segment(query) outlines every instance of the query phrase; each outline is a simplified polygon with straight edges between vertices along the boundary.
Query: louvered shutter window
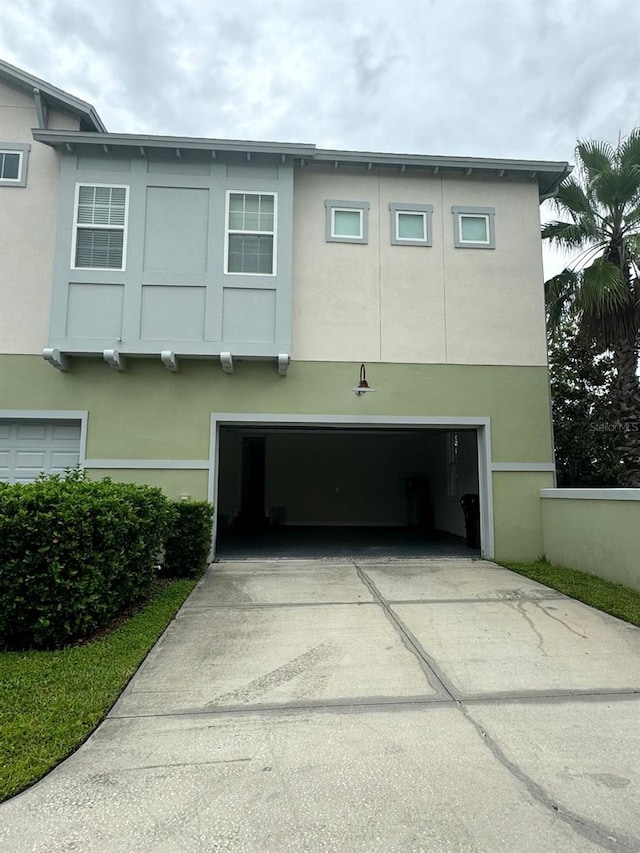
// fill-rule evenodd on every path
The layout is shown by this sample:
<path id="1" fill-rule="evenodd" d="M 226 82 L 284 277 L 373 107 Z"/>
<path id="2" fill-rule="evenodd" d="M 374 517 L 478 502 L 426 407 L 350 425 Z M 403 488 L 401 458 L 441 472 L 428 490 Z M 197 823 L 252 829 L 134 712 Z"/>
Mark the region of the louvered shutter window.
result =
<path id="1" fill-rule="evenodd" d="M 76 223 L 75 268 L 124 269 L 124 244 L 127 207 L 127 188 L 123 187 L 79 185 Z"/>

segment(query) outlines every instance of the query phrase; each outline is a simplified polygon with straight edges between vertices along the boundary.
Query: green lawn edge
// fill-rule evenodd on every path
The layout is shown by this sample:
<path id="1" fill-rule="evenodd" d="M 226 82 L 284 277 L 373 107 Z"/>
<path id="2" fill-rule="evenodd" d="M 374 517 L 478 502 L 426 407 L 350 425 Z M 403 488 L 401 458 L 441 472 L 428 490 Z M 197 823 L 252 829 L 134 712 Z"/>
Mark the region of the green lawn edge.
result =
<path id="1" fill-rule="evenodd" d="M 39 780 L 81 745 L 104 718 L 151 649 L 195 586 L 197 580 L 181 579 L 166 582 L 138 612 L 110 632 L 91 642 L 53 651 L 0 652 L 0 802 L 19 793 Z"/>
<path id="2" fill-rule="evenodd" d="M 590 574 L 539 560 L 533 563 L 526 563 L 506 561 L 498 561 L 499 565 L 546 585 L 573 598 L 634 625 L 640 627 L 640 592 Z"/>

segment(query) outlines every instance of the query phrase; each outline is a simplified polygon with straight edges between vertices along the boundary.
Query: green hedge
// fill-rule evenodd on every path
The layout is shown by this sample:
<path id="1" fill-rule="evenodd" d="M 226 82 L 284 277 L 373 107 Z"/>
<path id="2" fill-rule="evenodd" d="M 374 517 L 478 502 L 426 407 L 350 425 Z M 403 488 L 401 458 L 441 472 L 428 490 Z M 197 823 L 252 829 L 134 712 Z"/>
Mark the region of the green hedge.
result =
<path id="1" fill-rule="evenodd" d="M 51 648 L 88 635 L 149 593 L 157 572 L 156 563 L 175 515 L 171 503 L 159 489 L 141 485 L 115 483 L 110 480 L 90 481 L 77 471 L 65 479 L 55 476 L 43 477 L 31 484 L 4 485 L 0 490 L 0 646 L 7 648 Z"/>
<path id="2" fill-rule="evenodd" d="M 166 543 L 163 564 L 163 574 L 175 577 L 193 577 L 199 575 L 206 567 L 211 546 L 211 539 L 213 512 L 213 505 L 206 502 L 185 502 L 177 501 L 173 504 L 176 517 L 170 534 Z"/>

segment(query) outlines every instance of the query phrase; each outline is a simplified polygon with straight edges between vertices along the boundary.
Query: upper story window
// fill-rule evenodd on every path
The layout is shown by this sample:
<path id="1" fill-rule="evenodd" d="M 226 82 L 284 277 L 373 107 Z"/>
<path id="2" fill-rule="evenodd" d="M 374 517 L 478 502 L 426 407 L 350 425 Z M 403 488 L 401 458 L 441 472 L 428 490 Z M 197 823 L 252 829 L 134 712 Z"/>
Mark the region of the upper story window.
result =
<path id="1" fill-rule="evenodd" d="M 126 232 L 128 209 L 128 187 L 120 185 L 100 185 L 77 184 L 74 217 L 74 228 L 72 252 L 72 268 L 124 270 L 126 254 Z"/>
<path id="2" fill-rule="evenodd" d="M 28 157 L 30 149 L 30 144 L 12 143 L 0 142 L 0 186 L 5 186 L 26 187 Z"/>
<path id="3" fill-rule="evenodd" d="M 326 242 L 368 243 L 368 228 L 369 202 L 333 200 L 329 199 L 325 201 L 326 213 Z"/>
<path id="4" fill-rule="evenodd" d="M 275 245 L 277 213 L 277 197 L 276 193 L 260 194 L 228 191 L 227 196 L 227 213 L 226 256 L 225 273 L 245 274 L 274 275 L 276 271 Z"/>
<path id="5" fill-rule="evenodd" d="M 390 203 L 389 207 L 391 214 L 391 245 L 432 246 L 432 221 L 433 205 Z"/>
<path id="6" fill-rule="evenodd" d="M 491 207 L 459 206 L 453 206 L 452 211 L 454 219 L 454 246 L 460 248 L 484 248 L 491 249 L 495 248 L 495 233 L 494 228 L 495 208 Z"/>

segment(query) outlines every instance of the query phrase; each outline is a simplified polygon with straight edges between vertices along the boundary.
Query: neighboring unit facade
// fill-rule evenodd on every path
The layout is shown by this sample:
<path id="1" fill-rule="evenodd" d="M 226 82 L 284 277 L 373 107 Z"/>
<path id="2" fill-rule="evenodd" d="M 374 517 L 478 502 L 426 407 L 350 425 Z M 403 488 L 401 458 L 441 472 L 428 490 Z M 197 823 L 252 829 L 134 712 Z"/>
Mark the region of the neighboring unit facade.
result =
<path id="1" fill-rule="evenodd" d="M 303 145 L 109 134 L 91 107 L 5 64 L 0 64 L 0 158 L 7 155 L 6 180 L 0 179 L 0 479 L 29 480 L 42 469 L 56 471 L 80 463 L 90 474 L 159 484 L 171 496 L 214 500 L 220 529 L 253 512 L 285 525 L 429 526 L 454 534 L 464 533 L 460 494 L 479 493 L 483 555 L 526 559 L 543 553 L 539 491 L 554 484 L 538 206 L 569 171 L 566 164 L 327 151 Z M 355 394 L 363 362 L 374 393 Z"/>

